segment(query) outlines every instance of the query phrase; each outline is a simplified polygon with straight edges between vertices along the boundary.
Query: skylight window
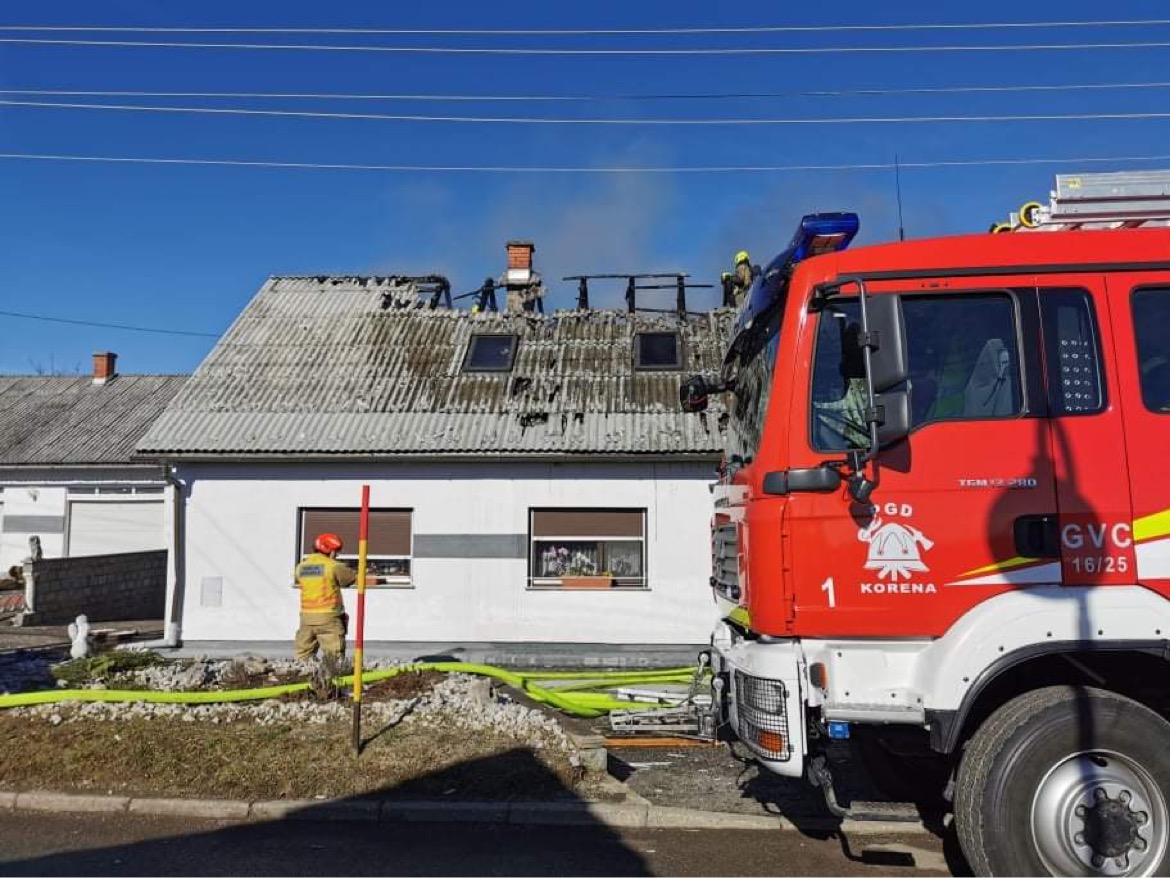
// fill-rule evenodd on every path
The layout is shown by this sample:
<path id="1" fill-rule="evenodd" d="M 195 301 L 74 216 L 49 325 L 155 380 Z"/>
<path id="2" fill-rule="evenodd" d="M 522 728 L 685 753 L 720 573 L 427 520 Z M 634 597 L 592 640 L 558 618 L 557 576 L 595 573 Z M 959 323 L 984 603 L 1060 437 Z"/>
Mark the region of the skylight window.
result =
<path id="1" fill-rule="evenodd" d="M 508 372 L 513 368 L 519 338 L 513 334 L 478 334 L 472 336 L 462 367 L 464 372 Z"/>
<path id="2" fill-rule="evenodd" d="M 682 368 L 681 340 L 677 332 L 644 332 L 636 334 L 634 346 L 635 368 L 645 370 L 675 370 Z"/>

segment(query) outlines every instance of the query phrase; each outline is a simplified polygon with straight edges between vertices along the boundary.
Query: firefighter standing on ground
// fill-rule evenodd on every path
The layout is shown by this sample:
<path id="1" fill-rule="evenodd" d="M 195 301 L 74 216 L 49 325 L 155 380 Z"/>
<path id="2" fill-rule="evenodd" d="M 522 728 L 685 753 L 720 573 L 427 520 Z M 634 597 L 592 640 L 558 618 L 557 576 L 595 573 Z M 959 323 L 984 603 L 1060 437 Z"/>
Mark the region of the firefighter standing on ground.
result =
<path id="1" fill-rule="evenodd" d="M 301 597 L 300 625 L 295 638 L 295 658 L 301 662 L 315 657 L 319 646 L 324 654 L 342 656 L 345 648 L 346 616 L 340 588 L 352 586 L 356 579 L 356 572 L 335 558 L 344 545 L 336 534 L 326 533 L 318 536 L 314 544 L 315 552 L 306 557 L 297 565 L 295 576 Z"/>

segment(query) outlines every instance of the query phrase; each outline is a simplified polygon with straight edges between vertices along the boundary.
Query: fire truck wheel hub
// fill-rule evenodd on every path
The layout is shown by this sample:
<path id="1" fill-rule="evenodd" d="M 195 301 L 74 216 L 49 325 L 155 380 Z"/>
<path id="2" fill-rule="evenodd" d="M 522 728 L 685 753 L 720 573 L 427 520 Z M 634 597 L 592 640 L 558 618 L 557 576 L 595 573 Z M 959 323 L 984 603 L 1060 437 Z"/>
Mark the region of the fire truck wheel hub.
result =
<path id="1" fill-rule="evenodd" d="M 1167 841 L 1167 804 L 1155 781 L 1141 766 L 1118 753 L 1095 751 L 1073 754 L 1052 768 L 1039 783 L 1032 807 L 1032 833 L 1041 858 L 1052 874 L 1147 875 L 1161 862 Z"/>

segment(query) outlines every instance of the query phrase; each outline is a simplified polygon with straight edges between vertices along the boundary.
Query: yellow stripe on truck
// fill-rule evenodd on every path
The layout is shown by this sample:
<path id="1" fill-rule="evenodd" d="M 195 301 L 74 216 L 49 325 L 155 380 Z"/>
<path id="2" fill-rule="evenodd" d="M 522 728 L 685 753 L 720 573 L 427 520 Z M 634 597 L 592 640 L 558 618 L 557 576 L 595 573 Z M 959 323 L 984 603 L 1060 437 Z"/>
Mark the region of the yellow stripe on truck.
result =
<path id="1" fill-rule="evenodd" d="M 1025 558 L 1017 556 L 1004 561 L 995 562 L 986 566 L 961 573 L 958 578 L 961 578 L 1003 571 L 1034 564 L 1047 563 L 1048 559 Z"/>
<path id="2" fill-rule="evenodd" d="M 1135 540 L 1140 542 L 1170 535 L 1170 508 L 1135 520 L 1133 528 L 1133 535 Z"/>

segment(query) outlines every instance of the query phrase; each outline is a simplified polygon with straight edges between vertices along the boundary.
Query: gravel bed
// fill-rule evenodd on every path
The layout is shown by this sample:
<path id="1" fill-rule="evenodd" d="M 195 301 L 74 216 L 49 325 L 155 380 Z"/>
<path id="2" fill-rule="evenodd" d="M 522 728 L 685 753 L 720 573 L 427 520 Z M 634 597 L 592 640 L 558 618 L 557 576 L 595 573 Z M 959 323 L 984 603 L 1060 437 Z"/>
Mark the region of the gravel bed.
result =
<path id="1" fill-rule="evenodd" d="M 495 689 L 488 680 L 464 674 L 444 674 L 431 689 L 413 698 L 366 701 L 362 715 L 391 724 L 434 725 L 473 732 L 503 735 L 534 750 L 553 749 L 572 754 L 574 748 L 555 718 L 511 700 L 505 691 Z M 190 705 L 133 702 L 64 702 L 8 709 L 9 716 L 43 719 L 53 725 L 82 722 L 111 722 L 140 719 L 176 719 L 184 722 L 220 724 L 244 722 L 266 727 L 294 724 L 318 725 L 350 721 L 352 706 L 347 698 L 334 701 L 267 699 L 261 701 Z M 260 686 L 286 682 L 291 677 L 307 679 L 315 664 L 249 657 L 243 660 L 172 662 L 121 673 L 111 683 L 120 689 L 146 689 L 158 691 L 202 691 L 224 689 L 225 680 L 239 675 L 244 664 L 249 674 L 270 678 L 256 682 Z M 42 659 L 7 663 L 8 679 L 41 679 L 47 665 Z M 393 661 L 372 661 L 366 670 L 395 666 Z M 102 684 L 91 684 L 91 688 L 107 688 Z"/>

